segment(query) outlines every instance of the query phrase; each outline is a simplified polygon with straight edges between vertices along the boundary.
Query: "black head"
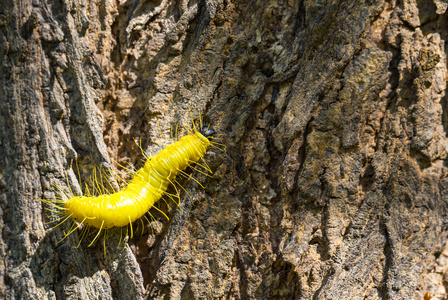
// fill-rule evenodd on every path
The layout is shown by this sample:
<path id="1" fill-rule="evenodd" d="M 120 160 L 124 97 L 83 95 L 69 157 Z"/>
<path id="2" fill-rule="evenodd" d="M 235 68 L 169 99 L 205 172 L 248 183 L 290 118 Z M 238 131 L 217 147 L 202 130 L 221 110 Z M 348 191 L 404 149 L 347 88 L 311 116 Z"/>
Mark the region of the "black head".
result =
<path id="1" fill-rule="evenodd" d="M 203 128 L 199 130 L 199 133 L 203 134 L 202 135 L 210 140 L 213 136 L 215 134 L 214 130 L 209 127 L 211 126 L 203 126 L 205 127 L 201 127 Z"/>

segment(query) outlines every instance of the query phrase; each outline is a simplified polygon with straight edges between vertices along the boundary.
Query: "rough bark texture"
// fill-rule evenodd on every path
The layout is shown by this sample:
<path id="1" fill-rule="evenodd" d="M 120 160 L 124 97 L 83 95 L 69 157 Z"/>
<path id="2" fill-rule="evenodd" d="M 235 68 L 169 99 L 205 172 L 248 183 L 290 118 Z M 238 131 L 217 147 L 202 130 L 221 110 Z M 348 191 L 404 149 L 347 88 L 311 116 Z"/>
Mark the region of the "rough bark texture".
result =
<path id="1" fill-rule="evenodd" d="M 447 144 L 448 118 L 446 43 L 448 36 L 447 0 L 330 0 L 326 1 L 296 0 L 243 1 L 237 0 L 100 0 L 4 0 L 0 1 L 0 256 L 0 299 L 432 299 L 446 299 L 448 284 L 447 202 L 448 192 Z M 81 180 L 87 180 L 94 167 L 116 168 L 119 164 L 140 166 L 142 157 L 138 144 L 153 155 L 170 141 L 170 126 L 187 124 L 204 112 L 228 150 L 224 153 L 212 148 L 205 158 L 215 172 L 212 179 L 192 172 L 207 187 L 203 190 L 193 181 L 183 183 L 187 190 L 180 206 L 162 204 L 170 220 L 151 210 L 156 219 L 124 247 L 117 247 L 117 235 L 109 237 L 106 257 L 101 242 L 90 248 L 85 240 L 77 249 L 77 231 L 61 242 L 63 227 L 45 231 L 42 198 L 54 199 L 56 186 L 81 191 L 75 165 L 79 166 Z"/>

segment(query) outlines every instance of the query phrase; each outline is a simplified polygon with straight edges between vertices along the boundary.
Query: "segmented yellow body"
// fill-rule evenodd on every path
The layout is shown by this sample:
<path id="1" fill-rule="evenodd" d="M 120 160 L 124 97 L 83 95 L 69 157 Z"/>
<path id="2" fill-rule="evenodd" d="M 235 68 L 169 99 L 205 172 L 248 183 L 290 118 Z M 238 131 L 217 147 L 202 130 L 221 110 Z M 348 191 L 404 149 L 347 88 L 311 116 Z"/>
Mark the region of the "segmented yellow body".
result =
<path id="1" fill-rule="evenodd" d="M 207 149 L 211 142 L 199 132 L 194 133 L 183 137 L 178 141 L 168 146 L 159 152 L 156 156 L 150 157 L 125 188 L 119 192 L 92 197 L 80 196 L 69 199 L 64 205 L 66 214 L 78 222 L 101 229 L 105 229 L 125 226 L 142 217 L 162 196 L 169 185 L 181 171 L 185 169 L 190 165 L 197 162 L 204 156 Z"/>

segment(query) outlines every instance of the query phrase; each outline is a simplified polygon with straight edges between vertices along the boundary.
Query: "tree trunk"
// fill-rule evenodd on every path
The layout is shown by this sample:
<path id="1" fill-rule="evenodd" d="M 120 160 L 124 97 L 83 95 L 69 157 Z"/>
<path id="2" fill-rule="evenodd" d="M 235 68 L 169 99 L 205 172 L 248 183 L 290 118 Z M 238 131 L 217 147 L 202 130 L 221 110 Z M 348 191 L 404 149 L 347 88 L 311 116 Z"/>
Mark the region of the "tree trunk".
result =
<path id="1" fill-rule="evenodd" d="M 448 36 L 447 0 L 331 0 L 325 1 L 293 0 L 254 1 L 214 0 L 83 1 L 79 0 L 2 0 L 0 4 L 0 233 L 0 299 L 446 299 L 448 284 L 447 210 L 448 192 L 447 144 L 448 116 L 446 44 Z M 63 239 L 68 226 L 43 225 L 50 218 L 41 199 L 54 200 L 61 188 L 78 194 L 97 168 L 117 172 L 129 179 L 119 165 L 141 167 L 143 157 L 139 145 L 152 156 L 172 141 L 170 131 L 178 124 L 189 127 L 193 118 L 201 116 L 217 131 L 216 142 L 226 145 L 225 152 L 212 147 L 205 158 L 214 173 L 211 179 L 191 169 L 189 173 L 206 187 L 202 189 L 194 180 L 184 180 L 180 207 L 169 201 L 159 204 L 170 220 L 155 209 L 132 238 L 117 232 L 88 248 L 90 236 L 80 242 L 81 230 Z"/>

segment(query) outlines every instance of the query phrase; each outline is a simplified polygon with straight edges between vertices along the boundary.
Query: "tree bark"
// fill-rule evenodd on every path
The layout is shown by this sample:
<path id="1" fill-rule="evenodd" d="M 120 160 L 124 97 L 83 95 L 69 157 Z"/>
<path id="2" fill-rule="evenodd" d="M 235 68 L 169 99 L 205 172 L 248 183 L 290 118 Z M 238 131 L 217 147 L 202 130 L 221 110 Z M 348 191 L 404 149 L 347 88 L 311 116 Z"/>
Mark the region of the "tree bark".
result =
<path id="1" fill-rule="evenodd" d="M 443 0 L 331 0 L 325 1 L 293 0 L 252 1 L 214 0 L 83 1 L 79 0 L 2 0 L 0 4 L 0 256 L 0 299 L 447 299 L 448 279 L 447 209 L 448 193 L 447 142 L 448 118 L 446 43 L 448 36 L 447 2 Z M 119 165 L 140 167 L 143 157 L 139 145 L 152 156 L 172 141 L 170 131 L 178 124 L 188 127 L 201 113 L 217 133 L 216 141 L 227 146 L 225 152 L 212 148 L 205 158 L 214 172 L 213 179 L 189 170 L 205 188 L 184 179 L 181 205 L 159 204 L 170 220 L 154 209 L 149 211 L 154 218 L 123 246 L 118 232 L 106 239 L 106 256 L 101 241 L 88 248 L 88 238 L 78 246 L 80 230 L 64 238 L 65 225 L 51 229 L 42 199 L 55 199 L 60 188 L 78 193 L 96 168 L 118 172 L 129 179 Z"/>

